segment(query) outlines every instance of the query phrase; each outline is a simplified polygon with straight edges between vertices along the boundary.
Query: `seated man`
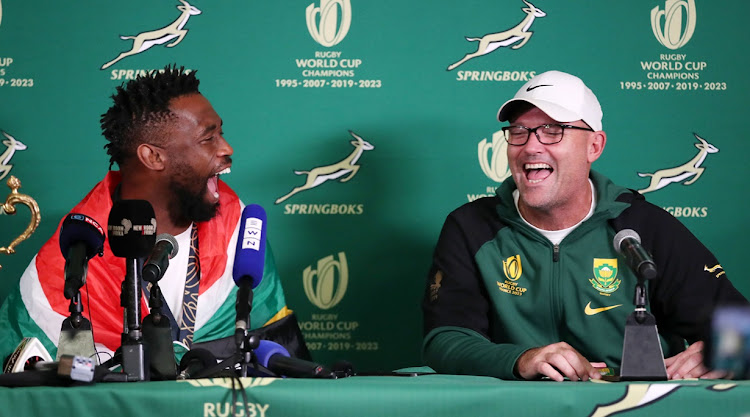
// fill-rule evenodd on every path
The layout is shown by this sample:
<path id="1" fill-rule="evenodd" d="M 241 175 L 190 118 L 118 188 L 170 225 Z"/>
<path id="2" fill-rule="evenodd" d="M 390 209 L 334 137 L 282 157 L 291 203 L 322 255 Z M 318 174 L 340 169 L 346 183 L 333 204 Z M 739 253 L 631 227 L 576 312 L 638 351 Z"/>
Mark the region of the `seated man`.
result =
<path id="1" fill-rule="evenodd" d="M 602 127 L 602 110 L 596 97 L 579 78 L 554 70 L 535 76 L 499 109 L 498 120 L 511 123 L 504 129 L 511 176 L 500 185 L 495 196 L 483 198 L 460 207 L 447 217 L 435 250 L 423 304 L 425 336 L 422 349 L 427 364 L 439 372 L 485 375 L 508 379 L 534 379 L 544 376 L 557 380 L 585 380 L 602 377 L 592 364 L 619 368 L 622 355 L 625 321 L 635 308 L 633 300 L 637 278 L 613 247 L 613 237 L 618 230 L 631 228 L 641 235 L 643 246 L 652 253 L 660 276 L 648 282 L 649 306 L 667 349 L 665 362 L 669 378 L 722 377 L 725 373 L 707 370 L 702 362 L 703 334 L 716 304 L 748 302 L 729 282 L 715 257 L 679 221 L 632 190 L 613 184 L 609 179 L 590 168 L 603 152 L 607 139 Z M 685 340 L 691 344 L 685 351 Z"/>
<path id="2" fill-rule="evenodd" d="M 195 73 L 169 66 L 163 71 L 141 76 L 118 88 L 113 98 L 114 104 L 101 118 L 103 134 L 109 143 L 105 145 L 110 158 L 110 169 L 115 162 L 120 171 L 110 171 L 71 212 L 86 214 L 105 228 L 114 200 L 146 200 L 154 207 L 158 232 L 174 235 L 180 249 L 159 283 L 168 308 L 180 332 L 173 339 L 189 348 L 194 343 L 219 339 L 234 335 L 236 286 L 231 275 L 243 205 L 239 198 L 218 176 L 230 172 L 233 150 L 222 135 L 222 120 L 199 90 Z M 69 314 L 69 301 L 63 295 L 65 261 L 59 249 L 59 228 L 33 259 L 21 278 L 18 289 L 11 293 L 0 311 L 0 358 L 7 357 L 23 337 L 38 337 L 54 359 L 63 321 Z M 97 352 L 111 354 L 120 346 L 123 327 L 123 311 L 120 301 L 121 286 L 126 272 L 125 258 L 114 257 L 106 240 L 103 257 L 93 257 L 88 264 L 87 283 L 80 289 L 84 315 L 91 321 Z M 269 246 L 266 252 L 264 273 L 260 285 L 254 289 L 250 328 L 259 330 L 264 337 L 284 344 L 293 356 L 310 357 L 295 318 L 286 306 L 281 284 Z"/>

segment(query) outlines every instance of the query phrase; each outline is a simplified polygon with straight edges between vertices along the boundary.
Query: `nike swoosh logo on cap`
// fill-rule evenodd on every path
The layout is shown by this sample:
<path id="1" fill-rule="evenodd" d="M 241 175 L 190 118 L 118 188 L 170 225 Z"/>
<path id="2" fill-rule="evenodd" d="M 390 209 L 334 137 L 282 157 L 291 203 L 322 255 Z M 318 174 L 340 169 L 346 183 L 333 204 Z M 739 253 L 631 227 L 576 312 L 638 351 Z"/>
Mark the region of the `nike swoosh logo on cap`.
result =
<path id="1" fill-rule="evenodd" d="M 596 308 L 591 308 L 590 303 L 591 305 L 590 301 L 585 307 L 584 311 L 586 315 L 593 315 L 622 306 L 622 304 L 615 305 L 611 306 Z"/>
<path id="2" fill-rule="evenodd" d="M 553 85 L 548 85 L 540 84 L 542 85 L 531 86 L 527 87 L 526 91 L 528 92 L 540 87 L 551 86 Z"/>

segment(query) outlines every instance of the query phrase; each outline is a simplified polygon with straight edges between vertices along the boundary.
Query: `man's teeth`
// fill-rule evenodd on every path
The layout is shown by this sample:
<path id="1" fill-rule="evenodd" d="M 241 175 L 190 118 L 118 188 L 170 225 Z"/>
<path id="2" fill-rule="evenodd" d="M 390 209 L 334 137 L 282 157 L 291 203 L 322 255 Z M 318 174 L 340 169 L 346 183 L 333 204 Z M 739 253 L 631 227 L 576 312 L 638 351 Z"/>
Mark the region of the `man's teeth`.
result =
<path id="1" fill-rule="evenodd" d="M 551 166 L 545 163 L 528 163 L 524 165 L 524 169 L 527 174 L 527 179 L 529 183 L 534 184 L 542 182 L 548 175 L 545 176 L 543 173 L 539 172 L 545 178 L 538 178 L 537 171 L 540 170 L 548 170 L 551 174 L 552 170 Z"/>
<path id="2" fill-rule="evenodd" d="M 534 164 L 525 164 L 524 167 L 526 169 L 551 169 L 551 166 L 547 165 L 549 164 L 541 163 L 536 163 Z"/>
<path id="3" fill-rule="evenodd" d="M 223 170 L 217 173 L 217 175 L 221 175 L 230 173 L 232 168 L 228 167 Z"/>

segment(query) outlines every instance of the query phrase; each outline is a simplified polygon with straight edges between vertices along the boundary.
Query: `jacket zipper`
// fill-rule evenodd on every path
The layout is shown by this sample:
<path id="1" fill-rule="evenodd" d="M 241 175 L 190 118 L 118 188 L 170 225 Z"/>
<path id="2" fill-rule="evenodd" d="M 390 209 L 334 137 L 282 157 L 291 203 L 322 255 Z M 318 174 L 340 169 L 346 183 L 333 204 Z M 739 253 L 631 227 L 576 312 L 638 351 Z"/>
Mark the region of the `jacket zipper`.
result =
<path id="1" fill-rule="evenodd" d="M 553 262 L 558 262 L 559 260 L 559 244 L 555 244 L 553 247 Z"/>

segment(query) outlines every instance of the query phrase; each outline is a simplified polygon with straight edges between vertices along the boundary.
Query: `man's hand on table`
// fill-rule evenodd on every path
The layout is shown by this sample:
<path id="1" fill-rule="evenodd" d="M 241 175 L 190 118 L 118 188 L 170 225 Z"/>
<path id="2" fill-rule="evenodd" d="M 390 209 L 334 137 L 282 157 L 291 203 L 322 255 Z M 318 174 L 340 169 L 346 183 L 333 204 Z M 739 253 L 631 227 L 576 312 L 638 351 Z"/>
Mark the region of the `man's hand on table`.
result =
<path id="1" fill-rule="evenodd" d="M 665 363 L 668 379 L 702 378 L 707 379 L 731 378 L 727 371 L 719 370 L 711 370 L 706 367 L 703 362 L 703 355 L 704 341 L 698 341 L 689 346 L 686 350 L 672 357 L 665 359 Z"/>
<path id="2" fill-rule="evenodd" d="M 556 381 L 563 381 L 565 377 L 572 381 L 586 381 L 590 379 L 601 379 L 601 373 L 593 366 L 603 366 L 605 364 L 591 363 L 572 347 L 563 341 L 553 344 L 528 350 L 521 355 L 516 363 L 515 372 L 523 379 L 534 379 L 540 376 L 546 376 Z"/>

